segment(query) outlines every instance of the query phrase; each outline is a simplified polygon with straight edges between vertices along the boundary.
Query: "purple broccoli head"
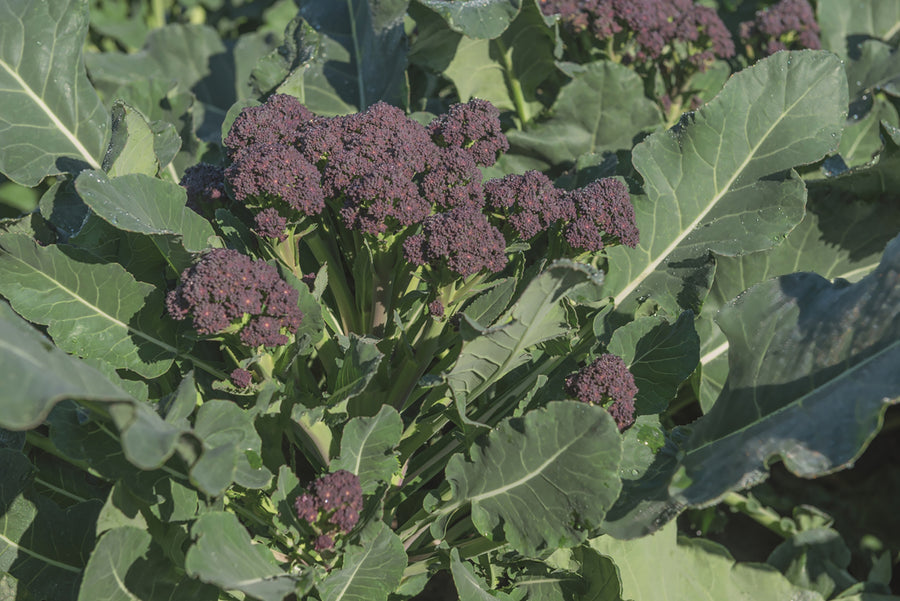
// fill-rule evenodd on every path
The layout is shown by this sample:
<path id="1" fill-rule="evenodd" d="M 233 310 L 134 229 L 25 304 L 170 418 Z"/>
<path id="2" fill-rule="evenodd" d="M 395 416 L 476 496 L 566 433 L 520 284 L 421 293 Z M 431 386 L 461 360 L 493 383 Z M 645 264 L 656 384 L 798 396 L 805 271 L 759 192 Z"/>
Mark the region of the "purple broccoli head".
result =
<path id="1" fill-rule="evenodd" d="M 741 40 L 764 55 L 771 55 L 780 50 L 799 49 L 821 49 L 821 44 L 818 35 L 820 30 L 815 18 L 814 11 L 807 0 L 782 0 L 776 4 L 756 13 L 755 20 L 741 23 L 740 28 Z"/>
<path id="2" fill-rule="evenodd" d="M 634 423 L 634 398 L 638 391 L 634 378 L 622 358 L 611 354 L 604 354 L 591 363 L 566 379 L 565 384 L 566 391 L 578 400 L 586 403 L 604 406 L 616 421 L 620 431 Z"/>
<path id="3" fill-rule="evenodd" d="M 180 285 L 167 295 L 166 304 L 169 313 L 175 320 L 182 320 L 190 316 L 198 333 L 204 335 L 226 333 L 238 333 L 240 341 L 250 347 L 266 346 L 273 347 L 287 344 L 289 339 L 286 333 L 295 333 L 303 316 L 298 307 L 299 293 L 282 279 L 274 267 L 261 260 L 255 260 L 234 250 L 226 249 L 214 249 L 201 257 L 200 261 L 182 273 Z"/>
<path id="4" fill-rule="evenodd" d="M 575 218 L 574 206 L 570 198 L 557 188 L 547 176 L 537 171 L 529 171 L 522 175 L 509 175 L 501 179 L 490 180 L 484 186 L 487 203 L 493 208 L 506 214 L 509 223 L 521 239 L 528 240 L 547 229 L 556 221 Z"/>
<path id="5" fill-rule="evenodd" d="M 294 145 L 301 126 L 313 119 L 314 115 L 296 98 L 289 95 L 277 94 L 270 97 L 264 104 L 243 109 L 237 117 L 223 143 L 232 160 L 258 144 Z"/>
<path id="6" fill-rule="evenodd" d="M 604 238 L 615 240 L 632 248 L 637 246 L 639 239 L 639 233 L 635 223 L 635 215 L 627 188 L 619 179 L 605 178 L 593 182 L 582 188 L 567 193 L 568 198 L 573 204 L 575 217 L 567 225 L 564 231 L 565 239 L 572 247 L 589 251 L 598 251 L 604 247 Z"/>
<path id="7" fill-rule="evenodd" d="M 225 191 L 224 168 L 207 163 L 201 162 L 186 169 L 180 183 L 187 193 L 187 207 L 204 216 L 210 217 L 215 209 L 223 206 L 228 199 Z"/>
<path id="8" fill-rule="evenodd" d="M 458 207 L 447 212 L 434 214 L 425 219 L 422 233 L 410 237 L 403 243 L 406 260 L 415 265 L 434 265 L 445 264 L 452 271 L 465 277 L 485 269 L 492 272 L 500 272 L 505 266 L 507 261 L 505 253 L 506 243 L 501 232 L 489 223 L 485 215 L 479 210 L 467 207 Z"/>
<path id="9" fill-rule="evenodd" d="M 230 381 L 236 388 L 243 389 L 250 387 L 252 383 L 253 377 L 251 372 L 245 369 L 237 368 L 230 373 Z"/>
<path id="10" fill-rule="evenodd" d="M 319 551 L 333 548 L 336 536 L 349 533 L 358 522 L 363 506 L 363 496 L 359 478 L 354 474 L 346 470 L 340 470 L 319 477 L 309 486 L 307 491 L 296 499 L 295 508 L 299 519 L 308 523 L 316 533 L 314 548 Z"/>
<path id="11" fill-rule="evenodd" d="M 486 100 L 474 98 L 465 103 L 452 105 L 446 114 L 436 117 L 427 128 L 435 141 L 441 146 L 465 149 L 478 165 L 491 166 L 496 162 L 498 156 L 509 149 L 508 141 L 502 132 L 499 117 L 499 110 Z"/>

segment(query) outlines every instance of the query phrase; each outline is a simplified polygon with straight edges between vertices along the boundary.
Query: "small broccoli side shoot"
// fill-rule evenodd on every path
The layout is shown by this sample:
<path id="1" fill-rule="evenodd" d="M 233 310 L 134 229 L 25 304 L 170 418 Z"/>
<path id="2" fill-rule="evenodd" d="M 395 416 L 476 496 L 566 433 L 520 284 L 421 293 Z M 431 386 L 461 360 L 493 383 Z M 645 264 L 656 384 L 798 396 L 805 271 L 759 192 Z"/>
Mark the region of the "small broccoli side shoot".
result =
<path id="1" fill-rule="evenodd" d="M 216 209 L 224 206 L 228 199 L 225 187 L 224 171 L 222 167 L 203 162 L 201 162 L 186 169 L 179 183 L 187 191 L 187 207 L 208 219 L 214 215 Z"/>
<path id="2" fill-rule="evenodd" d="M 287 344 L 290 340 L 287 334 L 294 334 L 302 321 L 302 313 L 298 307 L 299 293 L 280 277 L 276 268 L 261 260 L 255 260 L 234 250 L 226 249 L 215 249 L 202 256 L 199 262 L 183 272 L 178 287 L 169 292 L 166 301 L 167 311 L 175 320 L 183 320 L 190 316 L 197 332 L 202 335 L 234 334 L 247 347 L 275 347 Z"/>
<path id="3" fill-rule="evenodd" d="M 435 142 L 444 147 L 464 149 L 478 165 L 491 166 L 497 161 L 498 156 L 509 149 L 509 143 L 501 129 L 499 118 L 499 110 L 486 100 L 474 98 L 464 104 L 456 104 L 450 107 L 447 113 L 436 118 L 430 123 L 428 130 Z"/>
<path id="4" fill-rule="evenodd" d="M 574 206 L 574 217 L 567 225 L 564 233 L 566 241 L 574 248 L 590 251 L 598 251 L 614 240 L 634 249 L 639 241 L 639 233 L 635 223 L 635 214 L 626 185 L 622 181 L 612 178 L 605 178 L 590 183 L 583 188 L 574 190 L 567 194 L 568 200 Z"/>
<path id="5" fill-rule="evenodd" d="M 295 506 L 298 518 L 309 525 L 313 532 L 313 546 L 316 551 L 324 551 L 333 549 L 338 538 L 349 533 L 357 523 L 363 506 L 363 497 L 359 477 L 346 470 L 339 470 L 318 478 L 308 487 L 307 491 L 296 499 Z"/>
<path id="6" fill-rule="evenodd" d="M 781 0 L 780 2 L 757 12 L 754 20 L 741 23 L 739 29 L 741 41 L 746 45 L 747 52 L 750 57 L 762 57 L 770 55 L 781 50 L 820 49 L 819 28 L 812 8 L 807 0 Z"/>
<path id="7" fill-rule="evenodd" d="M 611 354 L 604 354 L 565 380 L 566 391 L 580 401 L 603 406 L 614 418 L 621 432 L 634 423 L 634 398 L 638 391 L 634 378 L 622 358 Z"/>

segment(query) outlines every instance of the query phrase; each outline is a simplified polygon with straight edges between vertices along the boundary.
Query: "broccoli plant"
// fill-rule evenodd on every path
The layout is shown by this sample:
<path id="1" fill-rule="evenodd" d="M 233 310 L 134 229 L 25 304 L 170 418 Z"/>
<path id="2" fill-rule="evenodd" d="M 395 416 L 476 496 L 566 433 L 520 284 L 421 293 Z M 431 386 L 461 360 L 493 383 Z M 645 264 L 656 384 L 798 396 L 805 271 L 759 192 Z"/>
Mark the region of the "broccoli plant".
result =
<path id="1" fill-rule="evenodd" d="M 438 590 L 460 599 L 766 599 L 887 598 L 899 544 L 893 526 L 894 463 L 865 467 L 867 457 L 888 451 L 900 392 L 900 245 L 893 170 L 899 138 L 886 107 L 879 160 L 835 177 L 820 169 L 849 145 L 847 65 L 828 51 L 779 51 L 734 74 L 715 97 L 665 131 L 644 93 L 661 85 L 683 101 L 712 59 L 730 53 L 721 9 L 682 1 L 545 3 L 525 2 L 281 2 L 262 13 L 250 2 L 190 12 L 221 21 L 188 24 L 180 2 L 156 8 L 176 21 L 150 32 L 140 52 L 120 52 L 109 2 L 0 0 L 0 120 L 3 129 L 0 240 L 0 362 L 13 376 L 0 389 L 0 597 L 22 599 L 371 600 L 434 599 Z M 561 29 L 592 58 L 585 66 L 559 61 L 561 87 L 540 60 Z M 792 24 L 780 3 L 761 13 L 752 35 L 773 35 L 773 20 Z M 887 62 L 859 88 L 893 90 Z M 859 61 L 875 60 L 896 29 L 864 30 L 880 39 Z M 836 488 L 869 509 L 848 515 Z M 822 44 L 836 35 L 822 21 Z M 484 83 L 499 72 L 501 92 Z"/>

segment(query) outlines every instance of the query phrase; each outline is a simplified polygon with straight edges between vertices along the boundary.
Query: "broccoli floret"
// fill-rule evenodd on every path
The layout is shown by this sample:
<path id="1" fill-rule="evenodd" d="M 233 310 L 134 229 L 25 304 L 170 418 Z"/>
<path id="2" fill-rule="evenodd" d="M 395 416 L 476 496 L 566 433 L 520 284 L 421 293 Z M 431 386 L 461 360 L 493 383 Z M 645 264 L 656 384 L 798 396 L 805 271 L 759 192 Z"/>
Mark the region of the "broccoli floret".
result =
<path id="1" fill-rule="evenodd" d="M 430 124 L 428 130 L 435 141 L 442 146 L 460 148 L 470 153 L 477 164 L 491 167 L 496 161 L 498 156 L 509 149 L 508 140 L 502 132 L 499 117 L 499 110 L 486 100 L 473 98 L 468 103 L 452 105 L 446 114 L 436 117 Z"/>
<path id="2" fill-rule="evenodd" d="M 487 201 L 490 206 L 506 214 L 510 224 L 521 239 L 528 240 L 550 227 L 555 221 L 575 218 L 574 204 L 571 199 L 558 189 L 546 175 L 533 170 L 521 175 L 509 175 L 501 179 L 490 180 L 484 186 Z"/>
<path id="3" fill-rule="evenodd" d="M 404 243 L 404 251 L 407 261 L 416 265 L 436 265 L 445 264 L 452 271 L 464 277 L 486 269 L 492 272 L 500 272 L 505 266 L 507 261 L 505 253 L 506 243 L 501 232 L 489 223 L 485 215 L 479 210 L 468 207 L 458 207 L 447 212 L 434 214 L 425 219 L 422 233 L 409 237 Z"/>
<path id="4" fill-rule="evenodd" d="M 296 98 L 289 95 L 277 94 L 270 97 L 264 104 L 243 109 L 234 122 L 223 142 L 230 157 L 234 159 L 258 144 L 273 144 L 294 145 L 301 125 L 313 119 L 314 115 Z"/>
<path id="5" fill-rule="evenodd" d="M 224 172 L 235 199 L 241 203 L 260 208 L 273 207 L 282 211 L 303 215 L 316 215 L 324 208 L 325 198 L 318 169 L 306 160 L 296 148 L 279 144 L 259 144 L 242 153 Z"/>
<path id="6" fill-rule="evenodd" d="M 634 211 L 627 188 L 621 181 L 613 178 L 604 178 L 593 182 L 582 188 L 568 192 L 566 196 L 574 208 L 574 218 L 567 225 L 564 231 L 565 240 L 574 248 L 590 251 L 598 251 L 604 247 L 604 238 L 615 240 L 632 248 L 636 247 L 639 241 L 639 233 L 635 223 Z"/>
<path id="7" fill-rule="evenodd" d="M 286 333 L 294 334 L 301 323 L 302 313 L 298 307 L 299 293 L 282 279 L 274 267 L 261 260 L 255 260 L 234 250 L 226 249 L 214 249 L 202 256 L 198 263 L 187 269 L 181 274 L 181 283 L 167 295 L 166 304 L 169 313 L 175 320 L 183 320 L 190 316 L 197 332 L 203 335 L 237 333 L 242 343 L 253 348 L 261 346 L 275 347 L 287 344 L 289 339 Z"/>
<path id="8" fill-rule="evenodd" d="M 433 317 L 437 319 L 442 318 L 445 313 L 445 309 L 443 304 L 440 299 L 436 299 L 431 302 L 427 306 L 429 314 Z"/>
<path id="9" fill-rule="evenodd" d="M 357 523 L 363 506 L 363 497 L 359 477 L 346 470 L 340 470 L 319 477 L 308 487 L 307 492 L 299 496 L 295 502 L 295 508 L 299 519 L 308 523 L 316 533 L 314 548 L 319 551 L 333 548 L 336 536 L 349 533 Z"/>
<path id="10" fill-rule="evenodd" d="M 566 391 L 578 400 L 586 403 L 604 406 L 616 421 L 620 431 L 630 426 L 634 421 L 634 398 L 638 391 L 634 378 L 622 358 L 611 354 L 604 354 L 565 380 Z"/>
<path id="11" fill-rule="evenodd" d="M 276 209 L 270 207 L 259 212 L 254 218 L 254 230 L 259 236 L 273 238 L 282 241 L 287 238 L 286 231 L 287 223 L 287 219 L 281 215 Z"/>
<path id="12" fill-rule="evenodd" d="M 484 203 L 484 192 L 481 182 L 483 176 L 472 155 L 464 149 L 452 147 L 438 149 L 436 165 L 421 178 L 420 189 L 423 197 L 432 205 L 441 209 L 465 206 L 481 209 Z"/>
<path id="13" fill-rule="evenodd" d="M 541 9 L 546 14 L 559 14 L 563 23 L 575 34 L 588 30 L 599 40 L 604 40 L 624 31 L 629 32 L 634 42 L 634 47 L 629 49 L 632 58 L 642 62 L 657 60 L 677 45 L 690 49 L 691 54 L 685 57 L 701 69 L 714 58 L 728 58 L 734 55 L 734 44 L 727 28 L 713 9 L 696 4 L 690 0 L 541 0 Z"/>
<path id="14" fill-rule="evenodd" d="M 243 389 L 247 388 L 251 386 L 253 377 L 250 371 L 241 368 L 237 368 L 230 373 L 230 381 L 236 388 Z"/>
<path id="15" fill-rule="evenodd" d="M 751 49 L 765 56 L 781 50 L 796 49 L 821 49 L 821 44 L 818 35 L 820 30 L 815 18 L 813 9 L 807 0 L 782 0 L 776 4 L 756 13 L 755 20 L 741 23 L 739 29 L 741 40 Z"/>
<path id="16" fill-rule="evenodd" d="M 186 189 L 187 197 L 186 206 L 201 215 L 208 217 L 214 213 L 215 209 L 221 207 L 227 199 L 225 188 L 224 168 L 207 163 L 201 162 L 186 169 L 179 184 Z"/>

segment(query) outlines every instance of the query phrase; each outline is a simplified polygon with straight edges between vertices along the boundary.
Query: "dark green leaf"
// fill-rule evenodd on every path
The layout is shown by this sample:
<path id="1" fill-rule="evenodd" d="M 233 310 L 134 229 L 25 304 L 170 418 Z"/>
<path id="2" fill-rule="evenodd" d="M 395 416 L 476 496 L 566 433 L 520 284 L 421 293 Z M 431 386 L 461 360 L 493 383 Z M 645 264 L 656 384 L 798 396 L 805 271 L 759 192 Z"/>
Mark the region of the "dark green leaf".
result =
<path id="1" fill-rule="evenodd" d="M 631 148 L 636 135 L 661 124 L 661 115 L 656 105 L 644 97 L 643 82 L 633 70 L 609 61 L 598 61 L 581 66 L 569 83 L 562 87 L 556 100 L 550 110 L 550 118 L 545 121 L 537 122 L 523 131 L 509 131 L 508 136 L 513 152 L 533 154 L 553 164 L 574 163 L 582 154 Z"/>
<path id="2" fill-rule="evenodd" d="M 16 451 L 0 449 L 0 473 L 4 474 L 0 482 L 0 573 L 7 573 L 17 580 L 20 591 L 24 589 L 37 599 L 50 599 L 62 601 L 74 601 L 82 572 L 95 539 L 94 531 L 97 515 L 102 504 L 98 500 L 80 503 L 63 510 L 30 488 L 32 466 L 24 455 Z"/>
<path id="3" fill-rule="evenodd" d="M 610 264 L 617 266 L 607 274 L 607 293 L 615 296 L 615 304 L 623 313 L 631 313 L 649 297 L 672 315 L 689 308 L 697 312 L 710 284 L 710 251 L 730 257 L 775 246 L 802 218 L 806 194 L 803 182 L 788 170 L 797 165 L 813 162 L 837 148 L 846 113 L 847 95 L 843 68 L 836 56 L 823 51 L 780 52 L 733 76 L 715 99 L 683 119 L 682 123 L 671 130 L 653 135 L 633 149 L 633 163 L 643 178 L 647 196 L 634 199 L 636 221 L 643 238 L 635 250 L 621 245 L 608 250 Z"/>
<path id="4" fill-rule="evenodd" d="M 342 566 L 330 572 L 323 582 L 317 585 L 323 601 L 385 601 L 390 593 L 397 589 L 407 564 L 407 557 L 399 537 L 385 524 L 380 521 L 365 529 L 361 536 L 360 546 L 352 546 L 344 550 Z"/>
<path id="5" fill-rule="evenodd" d="M 423 5 L 428 7 L 443 17 L 452 29 L 470 38 L 495 38 L 504 32 L 519 12 L 523 0 L 417 0 Z"/>
<path id="6" fill-rule="evenodd" d="M 851 560 L 851 552 L 839 533 L 831 528 L 815 528 L 799 532 L 789 540 L 780 544 L 767 558 L 767 563 L 777 568 L 796 586 L 816 591 L 826 598 L 832 598 L 832 594 L 845 590 L 857 582 L 847 571 Z"/>
<path id="7" fill-rule="evenodd" d="M 5 302 L 0 302 L 0 361 L 15 377 L 0 388 L 0 426 L 18 430 L 30 429 L 38 426 L 57 402 L 66 398 L 76 398 L 98 400 L 128 399 L 129 395 L 113 384 L 100 373 L 82 361 L 63 352 L 25 321 L 13 312 Z"/>
<path id="8" fill-rule="evenodd" d="M 851 123 L 845 128 L 838 151 L 845 164 L 851 168 L 868 164 L 872 162 L 885 146 L 881 132 L 881 125 L 883 121 L 895 127 L 900 124 L 897 111 L 891 103 L 879 95 L 875 98 L 872 108 L 863 115 L 856 113 L 850 113 Z M 828 181 L 820 183 L 827 185 Z"/>
<path id="9" fill-rule="evenodd" d="M 342 469 L 350 471 L 359 477 L 364 494 L 372 494 L 381 483 L 389 482 L 391 478 L 399 469 L 399 463 L 394 452 L 402 434 L 403 426 L 399 413 L 389 405 L 384 405 L 378 414 L 372 417 L 359 417 L 351 419 L 343 428 L 340 456 L 331 463 L 331 471 Z"/>
<path id="10" fill-rule="evenodd" d="M 359 395 L 363 392 L 376 373 L 379 365 L 384 356 L 378 349 L 376 345 L 377 340 L 373 338 L 361 337 L 351 333 L 350 340 L 350 347 L 347 351 L 342 365 L 331 388 L 333 392 L 329 404 L 333 406 Z"/>
<path id="11" fill-rule="evenodd" d="M 900 29 L 900 0 L 874 0 L 852 3 L 841 0 L 820 0 L 817 4 L 817 20 L 820 26 L 822 47 L 835 53 L 844 58 L 852 57 L 859 52 L 858 44 L 871 37 L 888 40 L 894 37 Z"/>
<path id="12" fill-rule="evenodd" d="M 192 526 L 191 535 L 195 542 L 187 552 L 185 567 L 189 575 L 224 589 L 238 590 L 264 601 L 281 601 L 297 589 L 300 578 L 285 572 L 276 565 L 270 551 L 261 545 L 254 545 L 248 533 L 233 514 L 222 512 L 211 512 L 201 516 Z"/>
<path id="13" fill-rule="evenodd" d="M 279 92 L 294 95 L 315 113 L 322 115 L 344 114 L 362 110 L 380 100 L 397 105 L 404 104 L 406 57 L 406 37 L 401 23 L 408 1 L 376 2 L 372 0 L 349 0 L 342 2 L 316 0 L 303 3 L 300 14 L 306 22 L 297 25 L 291 47 L 298 55 L 287 78 L 278 88 Z"/>
<path id="14" fill-rule="evenodd" d="M 134 562 L 146 552 L 150 545 L 151 535 L 146 530 L 129 526 L 123 526 L 106 532 L 100 539 L 93 551 L 86 565 L 78 596 L 78 601 L 94 601 L 98 600 L 119 601 L 136 601 L 136 597 L 126 586 L 125 581 L 127 572 Z"/>
<path id="15" fill-rule="evenodd" d="M 179 185 L 139 174 L 129 175 L 108 179 L 102 172 L 85 171 L 76 179 L 76 188 L 84 201 L 99 216 L 118 229 L 151 236 L 162 254 L 171 261 L 177 274 L 191 264 L 191 253 L 196 253 L 209 248 L 215 233 L 208 221 L 186 206 L 186 191 Z"/>
<path id="16" fill-rule="evenodd" d="M 892 192 L 900 183 L 900 129 L 882 121 L 880 134 L 884 134 L 884 148 L 875 163 L 856 167 L 838 176 L 832 177 L 818 183 L 843 191 L 852 196 L 869 200 L 879 199 L 886 193 Z"/>
<path id="17" fill-rule="evenodd" d="M 48 325 L 48 332 L 61 349 L 79 356 L 100 359 L 120 368 L 127 368 L 149 378 L 158 376 L 169 370 L 176 352 L 172 322 L 158 318 L 163 312 L 162 294 L 151 285 L 138 282 L 118 264 L 93 264 L 87 257 L 73 249 L 57 246 L 40 247 L 33 240 L 17 235 L 1 235 L 0 243 L 0 291 L 19 314 L 33 322 Z"/>
<path id="18" fill-rule="evenodd" d="M 685 311 L 673 325 L 658 317 L 640 318 L 615 330 L 608 346 L 608 351 L 623 358 L 634 376 L 638 391 L 635 401 L 638 414 L 650 414 L 663 412 L 675 396 L 681 383 L 691 375 L 699 362 L 699 338 L 693 326 L 693 314 Z"/>
<path id="19" fill-rule="evenodd" d="M 88 26 L 87 4 L 80 0 L 50 0 L 39 2 L 23 2 L 16 0 L 3 0 L 0 4 L 0 101 L 5 108 L 0 115 L 0 128 L 3 132 L 3 143 L 0 147 L 0 170 L 12 180 L 29 187 L 36 186 L 45 176 L 76 171 L 85 166 L 98 169 L 106 148 L 109 131 L 109 117 L 85 74 L 82 53 Z"/>
<path id="20" fill-rule="evenodd" d="M 517 282 L 514 277 L 499 279 L 487 290 L 480 294 L 466 306 L 464 312 L 469 319 L 485 327 L 491 326 L 508 306 L 515 291 Z"/>
<path id="21" fill-rule="evenodd" d="M 500 424 L 483 441 L 470 450 L 471 462 L 458 453 L 450 458 L 445 473 L 453 492 L 452 503 L 439 511 L 445 515 L 470 502 L 473 523 L 481 534 L 495 541 L 506 540 L 515 551 L 529 556 L 579 544 L 590 530 L 597 527 L 619 492 L 620 482 L 617 472 L 621 456 L 621 440 L 613 419 L 602 408 L 574 401 L 552 401 L 544 408 L 529 412 L 522 418 L 510 418 Z M 433 532 L 440 539 L 444 533 Z"/>
<path id="22" fill-rule="evenodd" d="M 450 569 L 459 599 L 475 601 L 491 601 L 497 599 L 504 601 L 512 601 L 510 595 L 499 591 L 489 592 L 489 587 L 474 573 L 472 565 L 468 562 L 460 559 L 458 548 L 452 548 L 450 556 Z"/>

